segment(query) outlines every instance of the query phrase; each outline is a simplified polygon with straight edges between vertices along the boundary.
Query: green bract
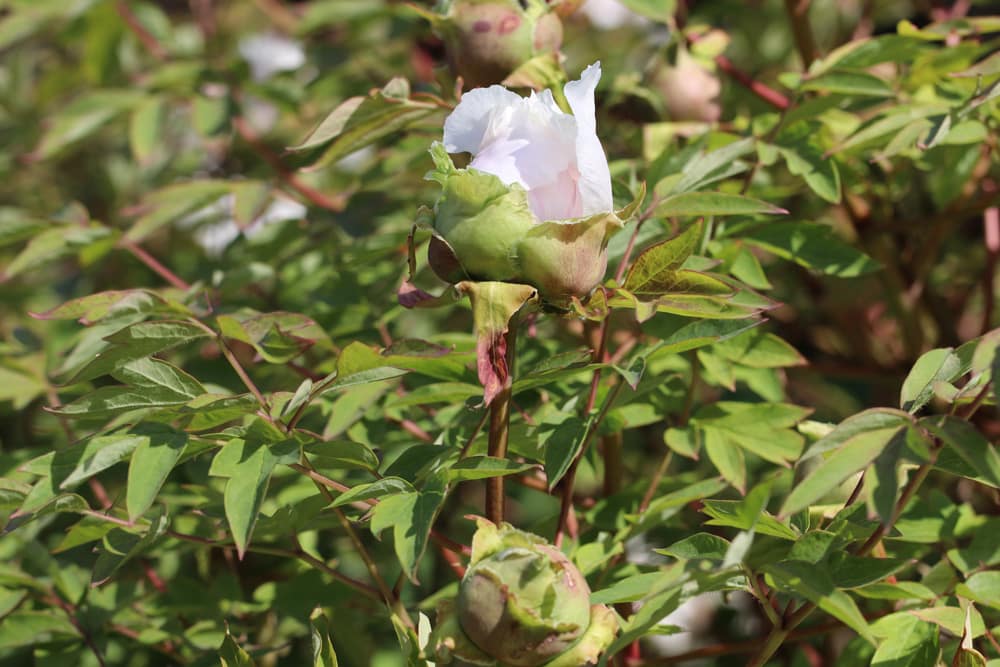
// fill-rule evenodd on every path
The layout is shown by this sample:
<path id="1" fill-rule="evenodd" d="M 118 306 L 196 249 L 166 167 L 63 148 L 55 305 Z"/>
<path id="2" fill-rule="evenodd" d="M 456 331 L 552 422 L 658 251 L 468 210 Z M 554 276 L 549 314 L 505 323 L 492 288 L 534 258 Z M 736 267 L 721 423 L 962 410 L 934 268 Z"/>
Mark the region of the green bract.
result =
<path id="1" fill-rule="evenodd" d="M 606 247 L 610 236 L 623 227 L 622 212 L 601 214 L 562 221 L 540 221 L 531 210 L 526 191 L 517 183 L 507 186 L 496 176 L 474 169 L 457 169 L 440 143 L 435 143 L 431 150 L 437 169 L 428 176 L 442 184 L 442 193 L 434 208 L 433 230 L 450 251 L 443 253 L 440 246 L 429 254 L 429 262 L 439 276 L 450 282 L 466 279 L 526 283 L 537 288 L 544 300 L 557 305 L 565 305 L 573 296 L 582 297 L 590 293 L 603 279 L 607 265 Z M 455 264 L 462 270 L 456 274 Z"/>
<path id="2" fill-rule="evenodd" d="M 590 589 L 581 573 L 560 550 L 534 535 L 503 524 L 499 527 L 482 520 L 472 543 L 472 558 L 454 603 L 446 603 L 439 611 L 439 624 L 432 642 L 441 661 L 459 660 L 471 664 L 519 667 L 564 667 L 596 664 L 601 653 L 612 641 L 617 631 L 617 622 L 613 612 L 604 605 L 590 605 Z"/>

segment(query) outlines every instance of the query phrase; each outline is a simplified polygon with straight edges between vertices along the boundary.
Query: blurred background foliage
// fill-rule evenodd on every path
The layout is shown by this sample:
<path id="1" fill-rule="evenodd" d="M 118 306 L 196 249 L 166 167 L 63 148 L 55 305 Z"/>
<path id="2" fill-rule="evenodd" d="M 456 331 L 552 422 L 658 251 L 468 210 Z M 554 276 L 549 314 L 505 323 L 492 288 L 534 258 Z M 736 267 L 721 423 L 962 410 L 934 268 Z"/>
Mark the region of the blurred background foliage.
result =
<path id="1" fill-rule="evenodd" d="M 399 604 L 432 620 L 436 596 L 455 591 L 454 566 L 473 529 L 463 515 L 481 512 L 481 488 L 454 470 L 424 559 L 411 563 L 399 554 L 400 535 L 377 540 L 358 524 L 366 512 L 348 504 L 343 515 L 280 451 L 228 464 L 212 454 L 230 436 L 223 427 L 293 419 L 310 443 L 355 442 L 313 460 L 320 473 L 347 487 L 394 475 L 426 492 L 430 468 L 484 449 L 469 310 L 406 311 L 395 294 L 407 272 L 407 238 L 419 206 L 436 198 L 428 152 L 459 89 L 442 40 L 419 9 L 391 0 L 233 1 L 6 0 L 0 9 L 0 499 L 7 531 L 0 539 L 0 663 L 14 665 L 214 665 L 227 632 L 263 666 L 308 663 L 311 609 L 326 607 L 340 665 L 407 665 L 371 574 L 373 562 Z M 645 183 L 648 193 L 637 249 L 674 236 L 697 216 L 655 208 L 672 194 L 701 190 L 747 195 L 790 211 L 776 220 L 754 215 L 708 218 L 695 255 L 770 299 L 766 324 L 743 335 L 701 312 L 661 314 L 640 325 L 629 313 L 613 312 L 607 350 L 617 365 L 642 357 L 645 375 L 635 392 L 609 371 L 601 382 L 601 452 L 621 446 L 621 470 L 613 483 L 596 446 L 586 451 L 575 490 L 574 557 L 597 590 L 661 570 L 672 559 L 652 552 L 705 529 L 706 511 L 726 537 L 754 528 L 721 514 L 766 486 L 761 507 L 777 511 L 809 466 L 791 469 L 803 447 L 866 408 L 900 405 L 900 386 L 910 377 L 909 411 L 974 416 L 983 471 L 954 463 L 934 469 L 905 515 L 911 532 L 887 546 L 895 569 L 866 573 L 863 583 L 898 587 L 855 595 L 868 621 L 900 609 L 945 609 L 883 627 L 876 645 L 912 630 L 914 647 L 877 664 L 934 664 L 957 655 L 964 617 L 957 596 L 977 601 L 976 647 L 997 657 L 998 583 L 979 589 L 969 577 L 1000 562 L 994 459 L 1000 424 L 988 386 L 996 343 L 996 268 L 1000 248 L 996 2 L 738 0 L 561 3 L 563 62 L 538 61 L 509 84 L 554 83 L 601 59 L 598 126 L 622 205 Z M 598 347 L 599 323 L 540 316 L 523 334 L 517 373 L 536 375 L 516 400 L 511 447 L 515 458 L 563 472 L 582 440 L 575 420 L 593 375 L 589 350 Z M 668 664 L 662 656 L 711 644 L 727 647 L 713 664 L 742 665 L 770 618 L 736 593 L 725 607 L 713 598 L 683 623 L 700 628 L 674 644 L 656 637 L 631 650 L 628 664 Z M 816 620 L 781 654 L 784 664 L 868 664 L 875 648 L 843 631 L 845 614 L 819 607 L 840 621 Z M 509 483 L 511 521 L 548 537 L 556 531 L 561 499 L 532 471 Z M 741 586 L 705 575 L 645 609 L 667 613 L 698 592 L 743 589 L 783 553 L 763 528 Z M 133 482 L 135 438 L 155 442 L 158 425 L 184 440 L 162 476 Z M 356 95 L 388 114 L 295 151 L 334 109 Z M 137 383 L 136 403 L 94 402 L 100 390 L 155 374 L 155 353 L 182 369 L 167 399 Z M 137 324 L 193 320 L 210 330 L 142 331 L 118 342 L 128 360 L 92 367 L 108 336 Z M 842 517 L 834 546 L 863 540 L 886 508 L 869 482 L 863 497 L 870 516 Z M 346 391 L 312 392 L 330 375 L 389 366 L 412 370 L 402 381 L 388 372 Z M 821 532 L 814 510 L 780 517 L 795 537 Z M 770 571 L 780 601 L 816 598 Z M 671 632 L 652 618 L 629 638 Z M 611 267 L 627 255 L 624 233 L 611 244 Z M 642 598 L 634 591 L 602 598 L 621 607 Z M 845 487 L 821 497 L 843 506 L 855 478 Z M 243 498 L 244 519 L 234 518 L 229 494 Z M 416 280 L 430 290 L 434 277 L 422 266 Z M 677 337 L 697 343 L 654 351 Z M 702 338 L 682 327 L 708 321 Z M 400 573 L 413 564 L 419 587 Z M 792 454 L 773 453 L 783 436 Z M 930 661 L 903 661 L 921 650 Z M 245 664 L 233 646 L 229 664 Z"/>

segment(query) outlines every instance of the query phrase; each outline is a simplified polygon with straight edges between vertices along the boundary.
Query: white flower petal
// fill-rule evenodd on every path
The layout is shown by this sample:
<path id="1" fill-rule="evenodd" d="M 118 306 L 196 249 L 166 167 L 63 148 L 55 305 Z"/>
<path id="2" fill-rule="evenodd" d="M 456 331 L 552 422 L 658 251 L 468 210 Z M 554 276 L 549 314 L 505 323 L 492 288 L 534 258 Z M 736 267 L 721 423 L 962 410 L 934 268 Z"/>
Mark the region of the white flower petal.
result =
<path id="1" fill-rule="evenodd" d="M 611 182 L 607 161 L 596 133 L 594 93 L 601 75 L 600 64 L 596 63 L 584 70 L 580 80 L 567 84 L 564 90 L 574 114 L 570 115 L 560 109 L 549 90 L 523 98 L 501 86 L 477 89 L 465 94 L 459 105 L 444 122 L 444 147 L 450 153 L 469 152 L 473 157 L 470 167 L 495 175 L 506 185 L 518 184 L 526 189 L 532 210 L 541 221 L 572 219 L 612 210 Z"/>
<path id="2" fill-rule="evenodd" d="M 601 74 L 600 61 L 588 66 L 579 80 L 567 83 L 563 90 L 573 111 L 577 126 L 576 145 L 577 168 L 580 176 L 578 185 L 582 204 L 582 215 L 587 216 L 613 210 L 613 202 L 610 173 L 606 156 L 596 133 L 596 114 L 594 96 Z"/>
<path id="3" fill-rule="evenodd" d="M 495 85 L 487 88 L 477 88 L 464 94 L 459 104 L 445 121 L 443 142 L 446 150 L 450 153 L 470 152 L 475 155 L 480 151 L 487 131 L 495 114 L 512 106 L 521 104 L 523 98 L 499 85 Z"/>
<path id="4" fill-rule="evenodd" d="M 240 53 L 250 66 L 254 80 L 259 81 L 265 80 L 274 74 L 283 71 L 293 71 L 305 64 L 305 53 L 300 43 L 282 36 L 274 34 L 255 34 L 240 40 L 238 47 Z"/>

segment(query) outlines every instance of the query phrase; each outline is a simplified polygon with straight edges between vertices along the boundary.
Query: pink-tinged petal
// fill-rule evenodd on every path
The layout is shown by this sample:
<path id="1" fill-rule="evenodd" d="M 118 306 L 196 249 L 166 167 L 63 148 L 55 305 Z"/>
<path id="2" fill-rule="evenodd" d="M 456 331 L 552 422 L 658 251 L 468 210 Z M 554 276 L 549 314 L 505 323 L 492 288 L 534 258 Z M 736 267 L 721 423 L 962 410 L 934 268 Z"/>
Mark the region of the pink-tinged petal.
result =
<path id="1" fill-rule="evenodd" d="M 494 114 L 512 106 L 521 104 L 523 98 L 499 85 L 494 85 L 487 88 L 477 88 L 464 94 L 459 104 L 444 122 L 444 146 L 449 153 L 469 152 L 475 154 L 480 150 L 484 142 Z"/>
<path id="2" fill-rule="evenodd" d="M 580 175 L 575 165 L 571 165 L 559 173 L 557 180 L 551 183 L 531 189 L 528 194 L 529 202 L 533 212 L 541 221 L 559 221 L 582 216 L 582 202 L 578 186 Z"/>
<path id="3" fill-rule="evenodd" d="M 613 202 L 610 173 L 606 156 L 596 133 L 596 113 L 594 95 L 601 76 L 600 62 L 596 62 L 587 68 L 582 74 L 580 79 L 566 84 L 564 91 L 577 123 L 576 146 L 577 167 L 580 175 L 578 186 L 582 203 L 582 215 L 587 216 L 613 210 Z"/>

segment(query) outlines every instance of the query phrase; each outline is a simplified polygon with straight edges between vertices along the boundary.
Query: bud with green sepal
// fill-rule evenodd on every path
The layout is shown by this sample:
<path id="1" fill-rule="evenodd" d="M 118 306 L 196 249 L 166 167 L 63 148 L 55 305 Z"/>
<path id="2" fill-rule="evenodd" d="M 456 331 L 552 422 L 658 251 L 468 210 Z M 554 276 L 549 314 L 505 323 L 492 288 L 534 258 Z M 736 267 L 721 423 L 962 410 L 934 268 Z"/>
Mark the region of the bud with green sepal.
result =
<path id="1" fill-rule="evenodd" d="M 590 605 L 590 589 L 581 573 L 562 552 L 539 537 L 504 524 L 498 526 L 482 519 L 473 540 L 471 560 L 454 603 L 448 602 L 439 609 L 438 627 L 432 637 L 432 644 L 440 661 L 455 659 L 471 664 L 489 664 L 505 667 L 560 667 L 593 665 L 613 640 L 618 628 L 616 616 L 606 605 Z"/>
<path id="2" fill-rule="evenodd" d="M 434 11 L 413 7 L 423 16 L 428 19 L 444 41 L 449 63 L 455 74 L 462 77 L 467 89 L 499 83 L 524 63 L 539 55 L 557 53 L 562 43 L 563 31 L 559 17 L 544 0 L 528 0 L 522 3 L 518 0 L 442 0 Z"/>

